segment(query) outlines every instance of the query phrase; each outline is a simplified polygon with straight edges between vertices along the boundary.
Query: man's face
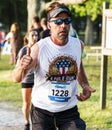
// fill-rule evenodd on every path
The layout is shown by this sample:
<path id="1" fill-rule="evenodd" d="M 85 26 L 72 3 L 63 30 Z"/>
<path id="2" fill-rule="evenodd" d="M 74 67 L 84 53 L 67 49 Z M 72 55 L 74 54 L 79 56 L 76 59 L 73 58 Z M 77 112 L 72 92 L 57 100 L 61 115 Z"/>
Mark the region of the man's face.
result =
<path id="1" fill-rule="evenodd" d="M 63 12 L 58 15 L 56 16 L 58 17 L 52 18 L 51 17 L 49 24 L 48 22 L 48 26 L 51 32 L 51 36 L 54 37 L 54 38 L 62 41 L 66 39 L 67 38 L 68 38 L 69 31 L 70 27 L 70 22 L 69 21 L 71 20 L 67 13 Z"/>

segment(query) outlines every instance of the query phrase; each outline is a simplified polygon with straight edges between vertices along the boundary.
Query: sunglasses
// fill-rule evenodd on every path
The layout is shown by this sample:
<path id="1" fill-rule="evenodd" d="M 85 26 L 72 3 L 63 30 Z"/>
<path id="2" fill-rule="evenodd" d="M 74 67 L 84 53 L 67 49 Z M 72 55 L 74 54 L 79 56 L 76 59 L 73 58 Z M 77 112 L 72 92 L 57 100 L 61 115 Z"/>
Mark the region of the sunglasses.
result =
<path id="1" fill-rule="evenodd" d="M 54 22 L 55 24 L 60 25 L 64 23 L 67 25 L 70 24 L 72 20 L 70 19 L 72 18 L 65 18 L 67 19 L 62 19 L 52 20 L 49 22 Z"/>

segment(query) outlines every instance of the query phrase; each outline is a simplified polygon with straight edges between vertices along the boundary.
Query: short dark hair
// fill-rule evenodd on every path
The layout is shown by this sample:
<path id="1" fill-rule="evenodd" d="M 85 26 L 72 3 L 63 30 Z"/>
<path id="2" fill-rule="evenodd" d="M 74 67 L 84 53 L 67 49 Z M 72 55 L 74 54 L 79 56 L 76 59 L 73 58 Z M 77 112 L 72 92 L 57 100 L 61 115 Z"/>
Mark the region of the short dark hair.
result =
<path id="1" fill-rule="evenodd" d="M 35 22 L 39 23 L 40 21 L 39 17 L 38 16 L 34 16 L 33 19 Z"/>
<path id="2" fill-rule="evenodd" d="M 66 12 L 71 18 L 71 13 L 68 7 L 63 3 L 55 2 L 54 2 L 50 3 L 51 4 L 47 7 L 46 11 L 47 15 L 47 18 L 48 20 L 53 17 L 53 14 L 55 16 L 62 12 Z"/>
<path id="3" fill-rule="evenodd" d="M 43 17 L 40 22 L 42 26 L 43 25 L 47 25 L 47 19 L 44 17 Z"/>

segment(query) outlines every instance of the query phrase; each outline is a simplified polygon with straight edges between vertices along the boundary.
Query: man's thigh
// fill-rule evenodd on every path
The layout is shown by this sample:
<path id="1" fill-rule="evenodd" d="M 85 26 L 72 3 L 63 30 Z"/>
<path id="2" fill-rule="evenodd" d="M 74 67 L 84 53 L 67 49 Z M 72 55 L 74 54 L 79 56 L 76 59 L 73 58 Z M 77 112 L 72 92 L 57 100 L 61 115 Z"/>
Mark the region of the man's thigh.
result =
<path id="1" fill-rule="evenodd" d="M 80 118 L 72 121 L 69 121 L 65 123 L 59 127 L 59 130 L 86 130 L 86 126 L 85 122 L 81 119 Z"/>
<path id="2" fill-rule="evenodd" d="M 56 130 L 54 123 L 54 120 L 52 116 L 49 116 L 38 111 L 33 108 L 33 105 L 31 108 L 31 118 L 32 126 L 32 130 Z"/>
<path id="3" fill-rule="evenodd" d="M 80 130 L 78 129 L 77 128 L 75 122 L 76 121 L 70 121 L 65 123 L 59 127 L 59 130 Z"/>

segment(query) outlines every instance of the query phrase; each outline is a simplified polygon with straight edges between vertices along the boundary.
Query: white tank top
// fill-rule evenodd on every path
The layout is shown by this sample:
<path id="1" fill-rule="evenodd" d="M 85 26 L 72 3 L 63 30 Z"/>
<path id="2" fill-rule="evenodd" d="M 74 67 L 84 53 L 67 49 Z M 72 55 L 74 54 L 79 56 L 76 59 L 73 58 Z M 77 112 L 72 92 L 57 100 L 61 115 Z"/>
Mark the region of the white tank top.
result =
<path id="1" fill-rule="evenodd" d="M 46 38 L 41 40 L 37 43 L 39 46 L 38 66 L 35 71 L 35 76 L 34 85 L 32 93 L 32 102 L 35 107 L 38 107 L 42 109 L 47 110 L 51 112 L 58 112 L 66 110 L 71 108 L 75 106 L 75 104 L 76 106 L 78 101 L 76 96 L 78 93 L 78 85 L 77 76 L 78 70 L 80 66 L 81 58 L 81 45 L 79 39 L 75 38 L 69 36 L 69 40 L 67 44 L 63 46 L 59 46 L 53 43 L 49 37 Z"/>

